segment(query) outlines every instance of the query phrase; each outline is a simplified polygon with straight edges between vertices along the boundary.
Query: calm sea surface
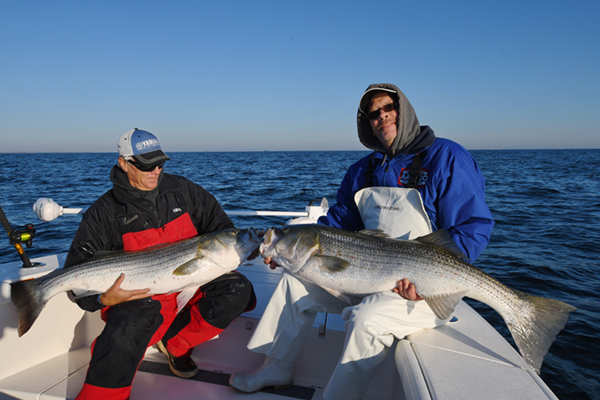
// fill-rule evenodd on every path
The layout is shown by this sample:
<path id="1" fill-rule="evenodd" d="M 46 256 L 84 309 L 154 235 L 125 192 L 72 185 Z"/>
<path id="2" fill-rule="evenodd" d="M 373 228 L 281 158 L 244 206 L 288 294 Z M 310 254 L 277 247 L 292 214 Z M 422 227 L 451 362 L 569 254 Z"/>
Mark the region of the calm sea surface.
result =
<path id="1" fill-rule="evenodd" d="M 600 399 L 600 205 L 600 149 L 579 150 L 472 151 L 486 178 L 487 200 L 496 222 L 490 245 L 474 265 L 511 287 L 533 294 L 556 298 L 578 307 L 546 356 L 541 375 L 560 399 Z M 167 164 L 167 172 L 185 176 L 209 190 L 227 210 L 274 210 L 303 211 L 308 202 L 326 197 L 333 205 L 338 187 L 348 167 L 367 152 L 293 152 L 169 153 L 172 161 Z M 68 215 L 51 222 L 38 221 L 31 207 L 39 197 L 49 197 L 64 207 L 85 208 L 111 187 L 109 171 L 116 161 L 117 153 L 0 154 L 0 203 L 13 228 L 33 223 L 37 230 L 34 246 L 26 251 L 30 257 L 66 252 L 80 220 L 80 215 Z M 286 218 L 232 217 L 237 227 L 266 228 L 284 223 Z M 512 344 L 512 339 L 501 317 L 485 304 L 469 301 Z M 20 260 L 6 237 L 0 243 L 0 263 Z"/>

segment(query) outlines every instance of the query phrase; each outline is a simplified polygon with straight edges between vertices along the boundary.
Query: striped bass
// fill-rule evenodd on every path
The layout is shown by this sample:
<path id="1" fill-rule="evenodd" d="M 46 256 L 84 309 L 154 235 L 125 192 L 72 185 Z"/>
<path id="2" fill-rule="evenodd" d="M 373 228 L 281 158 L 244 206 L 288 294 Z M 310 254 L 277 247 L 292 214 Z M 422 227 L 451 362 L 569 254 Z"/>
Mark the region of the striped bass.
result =
<path id="1" fill-rule="evenodd" d="M 569 316 L 577 308 L 556 300 L 531 295 L 509 288 L 470 264 L 444 229 L 414 240 L 399 240 L 376 236 L 378 232 L 359 233 L 318 225 L 295 225 L 282 228 L 269 228 L 259 251 L 264 258 L 269 258 L 299 278 L 321 287 L 337 297 L 349 303 L 349 296 L 366 296 L 377 292 L 388 291 L 396 287 L 398 281 L 405 278 L 415 285 L 417 293 L 426 301 L 437 317 L 444 320 L 450 317 L 459 301 L 466 296 L 489 305 L 503 317 L 525 362 L 539 374 L 544 357 L 559 332 L 564 328 Z"/>
<path id="2" fill-rule="evenodd" d="M 230 229 L 197 236 L 170 244 L 161 245 L 138 251 L 120 252 L 93 258 L 88 261 L 63 269 L 59 269 L 37 279 L 11 283 L 11 299 L 17 308 L 18 316 L 18 332 L 20 337 L 29 330 L 48 301 L 59 293 L 73 291 L 76 298 L 103 293 L 114 284 L 117 278 L 123 273 L 125 278 L 120 287 L 125 290 L 132 290 L 149 288 L 153 294 L 181 292 L 177 298 L 179 312 L 193 296 L 199 287 L 237 268 L 258 246 L 260 241 L 254 229 Z"/>

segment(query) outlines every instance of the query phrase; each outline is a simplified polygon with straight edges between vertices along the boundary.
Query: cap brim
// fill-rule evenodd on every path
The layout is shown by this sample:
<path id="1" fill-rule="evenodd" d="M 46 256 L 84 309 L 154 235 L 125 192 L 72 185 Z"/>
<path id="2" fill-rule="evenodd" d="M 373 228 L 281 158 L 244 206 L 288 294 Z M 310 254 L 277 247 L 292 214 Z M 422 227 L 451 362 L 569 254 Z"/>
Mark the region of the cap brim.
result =
<path id="1" fill-rule="evenodd" d="M 377 87 L 369 89 L 362 95 L 362 96 L 359 103 L 359 110 L 363 113 L 367 113 L 367 109 L 371 98 L 375 92 L 385 92 L 392 93 L 397 95 L 397 92 L 395 90 L 384 88 Z"/>
<path id="2" fill-rule="evenodd" d="M 161 161 L 166 161 L 171 159 L 161 150 L 151 152 L 142 154 L 135 155 L 134 158 L 141 164 L 145 166 L 150 166 L 157 163 Z"/>

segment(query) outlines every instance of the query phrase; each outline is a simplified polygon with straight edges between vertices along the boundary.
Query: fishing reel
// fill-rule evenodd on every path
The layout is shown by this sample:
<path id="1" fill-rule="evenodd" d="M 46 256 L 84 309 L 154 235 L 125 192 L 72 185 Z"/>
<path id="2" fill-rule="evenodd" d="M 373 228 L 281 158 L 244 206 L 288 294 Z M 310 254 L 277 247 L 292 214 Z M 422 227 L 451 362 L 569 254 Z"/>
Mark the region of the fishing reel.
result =
<path id="1" fill-rule="evenodd" d="M 27 248 L 31 248 L 33 243 L 32 242 L 36 235 L 36 231 L 33 224 L 27 224 L 21 229 L 11 230 L 8 235 L 9 235 L 9 239 L 11 244 L 15 245 L 20 244 L 25 244 Z"/>

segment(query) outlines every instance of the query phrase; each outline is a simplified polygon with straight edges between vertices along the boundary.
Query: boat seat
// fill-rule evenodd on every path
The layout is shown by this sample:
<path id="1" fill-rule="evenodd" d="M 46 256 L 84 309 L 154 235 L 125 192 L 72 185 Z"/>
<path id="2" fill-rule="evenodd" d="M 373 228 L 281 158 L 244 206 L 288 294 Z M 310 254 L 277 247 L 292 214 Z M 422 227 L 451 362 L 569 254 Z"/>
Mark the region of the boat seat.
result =
<path id="1" fill-rule="evenodd" d="M 401 379 L 406 399 L 420 399 L 453 400 L 464 399 L 465 387 L 469 387 L 469 397 L 474 399 L 503 400 L 525 399 L 530 400 L 556 398 L 534 371 L 528 367 L 522 358 L 495 329 L 483 323 L 483 318 L 462 300 L 455 311 L 458 320 L 434 329 L 423 329 L 399 341 L 395 353 L 395 360 Z"/>

